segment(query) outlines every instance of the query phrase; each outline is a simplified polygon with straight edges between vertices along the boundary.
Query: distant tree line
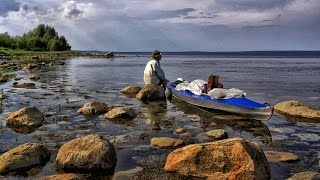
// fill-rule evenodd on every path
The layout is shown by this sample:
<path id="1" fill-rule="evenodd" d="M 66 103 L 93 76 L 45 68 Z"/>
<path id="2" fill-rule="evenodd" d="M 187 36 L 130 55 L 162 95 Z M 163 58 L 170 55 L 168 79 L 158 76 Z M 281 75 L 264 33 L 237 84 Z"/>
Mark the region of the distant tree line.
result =
<path id="1" fill-rule="evenodd" d="M 31 51 L 60 51 L 71 50 L 71 46 L 68 43 L 64 36 L 58 36 L 58 34 L 53 27 L 48 26 L 48 25 L 41 24 L 33 30 L 27 33 L 25 33 L 21 36 L 16 36 L 14 37 L 10 35 L 6 32 L 4 33 L 0 33 L 0 47 L 2 47 L 14 49 L 19 49 Z"/>

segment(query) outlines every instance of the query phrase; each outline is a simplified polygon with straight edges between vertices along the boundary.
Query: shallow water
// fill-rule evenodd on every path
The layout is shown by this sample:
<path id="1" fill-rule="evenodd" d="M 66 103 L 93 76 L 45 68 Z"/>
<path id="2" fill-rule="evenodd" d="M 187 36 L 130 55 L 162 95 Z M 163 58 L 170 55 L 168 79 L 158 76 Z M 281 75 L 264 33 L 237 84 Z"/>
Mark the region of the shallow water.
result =
<path id="1" fill-rule="evenodd" d="M 117 149 L 118 161 L 115 172 L 132 169 L 138 166 L 146 168 L 142 177 L 156 177 L 161 179 L 170 177 L 172 175 L 164 173 L 162 169 L 166 155 L 171 151 L 152 148 L 149 144 L 151 138 L 162 136 L 179 137 L 172 132 L 177 128 L 184 127 L 190 129 L 194 138 L 184 138 L 186 142 L 191 143 L 208 141 L 202 133 L 212 129 L 222 128 L 227 131 L 230 137 L 239 137 L 258 142 L 264 150 L 285 151 L 295 153 L 302 159 L 298 163 L 271 163 L 272 179 L 285 179 L 298 172 L 306 170 L 318 171 L 319 167 L 320 151 L 320 123 L 305 121 L 298 121 L 275 113 L 271 119 L 262 123 L 250 120 L 236 120 L 240 118 L 232 115 L 217 113 L 210 113 L 178 101 L 144 104 L 134 98 L 124 95 L 119 92 L 122 88 L 131 85 L 138 85 L 143 86 L 143 73 L 144 67 L 148 60 L 148 56 L 139 56 L 129 55 L 125 57 L 110 59 L 101 59 L 80 57 L 65 61 L 66 65 L 58 66 L 46 66 L 37 71 L 22 71 L 16 72 L 16 78 L 21 78 L 20 82 L 27 81 L 30 74 L 38 74 L 41 78 L 36 84 L 37 89 L 21 89 L 12 87 L 13 80 L 1 85 L 5 95 L 10 96 L 1 102 L 2 108 L 0 130 L 0 154 L 14 147 L 27 142 L 35 142 L 44 143 L 52 153 L 51 160 L 41 169 L 31 177 L 35 178 L 56 173 L 54 162 L 57 151 L 62 144 L 74 138 L 93 133 L 98 134 L 106 139 L 113 141 Z M 165 72 L 168 79 L 174 80 L 180 77 L 187 80 L 202 79 L 206 80 L 209 74 L 218 74 L 226 89 L 234 87 L 244 90 L 249 98 L 262 103 L 267 102 L 273 105 L 279 102 L 287 100 L 298 100 L 314 106 L 320 107 L 320 58 L 236 58 L 230 57 L 226 58 L 205 56 L 164 55 L 161 65 Z M 32 105 L 37 107 L 46 114 L 53 114 L 52 118 L 46 116 L 44 125 L 34 132 L 27 134 L 16 133 L 5 126 L 5 115 L 9 112 L 16 111 L 26 105 Z M 129 106 L 134 108 L 139 115 L 130 122 L 104 120 L 103 115 L 89 118 L 79 115 L 76 111 L 84 103 L 93 100 L 108 103 L 117 106 Z M 28 177 L 14 176 L 6 178 L 24 179 Z M 153 126 L 160 126 L 162 130 L 153 130 Z"/>

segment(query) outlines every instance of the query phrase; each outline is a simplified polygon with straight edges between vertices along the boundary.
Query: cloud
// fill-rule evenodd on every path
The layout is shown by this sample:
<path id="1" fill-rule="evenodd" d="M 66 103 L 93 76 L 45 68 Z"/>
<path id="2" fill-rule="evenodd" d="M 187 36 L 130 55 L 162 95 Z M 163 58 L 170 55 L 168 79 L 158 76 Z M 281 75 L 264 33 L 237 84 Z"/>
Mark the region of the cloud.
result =
<path id="1" fill-rule="evenodd" d="M 240 41 L 244 42 L 249 40 L 258 43 L 268 42 L 274 46 L 270 40 L 278 41 L 283 40 L 278 44 L 292 43 L 294 39 L 300 43 L 299 37 L 310 40 L 310 45 L 302 45 L 307 47 L 319 45 L 320 39 L 320 5 L 319 0 L 230 0 L 188 0 L 175 0 L 173 4 L 172 0 L 136 0 L 132 1 L 124 0 L 39 0 L 2 0 L 6 7 L 0 5 L 0 32 L 8 31 L 11 35 L 19 35 L 32 29 L 41 23 L 53 26 L 61 35 L 65 35 L 74 49 L 81 49 L 140 50 L 159 48 L 172 50 L 177 49 L 209 49 L 213 48 L 220 49 L 245 48 L 246 46 L 237 45 Z M 288 37 L 289 33 L 291 40 L 278 37 Z M 256 45 L 252 47 L 260 47 Z"/>
<path id="2" fill-rule="evenodd" d="M 14 0 L 1 0 L 0 11 L 0 16 L 6 16 L 8 12 L 13 11 L 18 11 L 19 9 L 19 7 L 20 3 L 19 3 Z"/>

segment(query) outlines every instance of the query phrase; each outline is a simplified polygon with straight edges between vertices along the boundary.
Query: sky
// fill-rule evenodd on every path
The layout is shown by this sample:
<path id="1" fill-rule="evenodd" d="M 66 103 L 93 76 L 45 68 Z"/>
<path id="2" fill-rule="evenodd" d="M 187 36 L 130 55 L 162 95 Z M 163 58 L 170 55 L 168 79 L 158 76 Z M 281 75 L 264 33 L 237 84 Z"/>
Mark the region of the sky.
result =
<path id="1" fill-rule="evenodd" d="M 40 24 L 53 26 L 60 35 L 64 35 L 74 50 L 128 51 L 150 51 L 157 49 L 164 51 L 235 51 L 280 50 L 320 50 L 320 0 L 173 0 L 63 0 L 0 0 L 0 33 L 8 32 L 11 36 L 20 35 L 31 30 Z"/>

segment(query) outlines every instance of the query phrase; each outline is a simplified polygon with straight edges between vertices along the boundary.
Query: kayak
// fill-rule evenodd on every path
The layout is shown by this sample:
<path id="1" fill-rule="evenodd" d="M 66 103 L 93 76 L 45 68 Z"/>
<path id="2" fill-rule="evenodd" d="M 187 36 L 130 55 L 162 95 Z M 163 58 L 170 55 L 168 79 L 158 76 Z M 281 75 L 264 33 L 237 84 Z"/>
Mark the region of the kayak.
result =
<path id="1" fill-rule="evenodd" d="M 212 111 L 213 110 L 217 110 L 224 111 L 230 113 L 236 114 L 250 118 L 258 120 L 269 120 L 273 114 L 274 108 L 270 105 L 266 103 L 262 104 L 249 99 L 245 97 L 234 97 L 226 99 L 216 99 L 212 98 L 208 95 L 203 93 L 200 95 L 196 95 L 191 92 L 187 90 L 177 90 L 175 85 L 168 81 L 167 87 L 171 92 L 173 97 L 179 100 L 190 104 L 199 107 Z"/>

